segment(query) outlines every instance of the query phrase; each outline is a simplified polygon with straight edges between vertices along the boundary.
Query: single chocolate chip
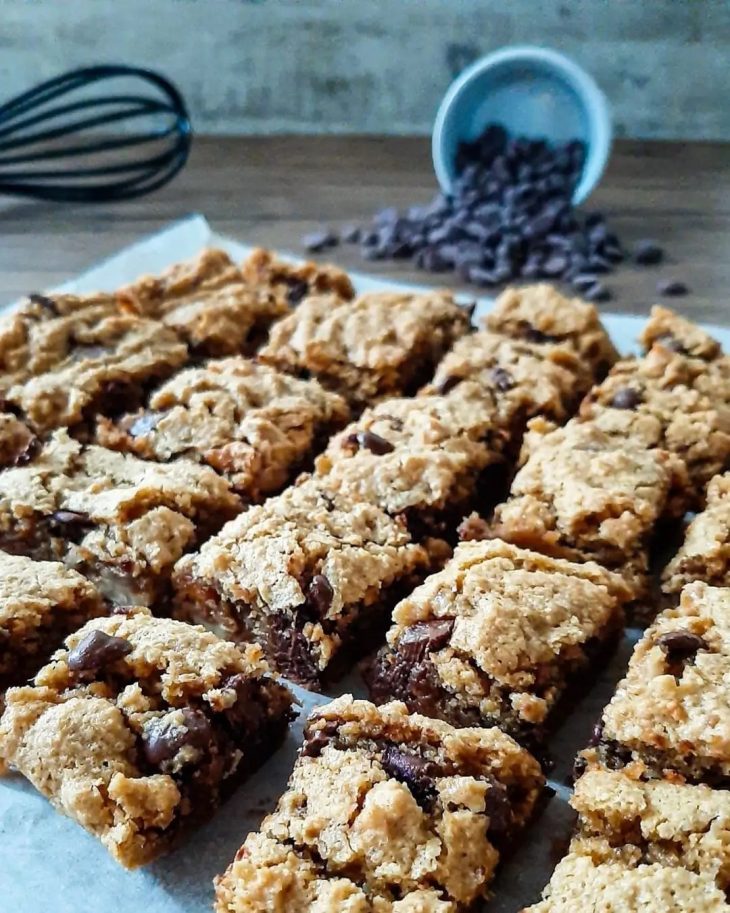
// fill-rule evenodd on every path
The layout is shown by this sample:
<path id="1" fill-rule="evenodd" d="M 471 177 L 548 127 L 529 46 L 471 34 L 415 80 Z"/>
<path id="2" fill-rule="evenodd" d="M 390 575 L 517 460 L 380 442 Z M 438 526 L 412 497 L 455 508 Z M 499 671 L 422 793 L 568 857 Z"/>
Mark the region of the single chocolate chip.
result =
<path id="1" fill-rule="evenodd" d="M 310 289 L 309 284 L 303 280 L 291 280 L 288 284 L 288 288 L 286 297 L 289 304 L 295 306 L 301 302 L 309 293 Z"/>
<path id="2" fill-rule="evenodd" d="M 361 229 L 355 225 L 350 225 L 342 228 L 341 237 L 344 243 L 358 243 L 361 239 Z"/>
<path id="3" fill-rule="evenodd" d="M 593 747 L 597 746 L 600 742 L 602 738 L 604 729 L 604 725 L 603 720 L 599 720 L 593 727 L 591 737 L 589 741 L 589 746 Z"/>
<path id="4" fill-rule="evenodd" d="M 505 369 L 499 366 L 492 369 L 490 376 L 497 389 L 502 392 L 506 392 L 514 388 L 515 382 L 511 374 Z"/>
<path id="5" fill-rule="evenodd" d="M 543 266 L 543 271 L 546 276 L 552 278 L 562 276 L 565 272 L 568 266 L 568 261 L 566 257 L 561 255 L 554 255 L 546 260 Z"/>
<path id="6" fill-rule="evenodd" d="M 598 282 L 597 275 L 592 273 L 585 273 L 579 272 L 571 278 L 571 284 L 579 290 L 584 290 L 593 286 Z"/>
<path id="7" fill-rule="evenodd" d="M 561 341 L 559 337 L 545 333 L 529 324 L 525 324 L 522 329 L 522 337 L 528 341 L 540 344 L 543 343 L 553 343 Z"/>
<path id="8" fill-rule="evenodd" d="M 403 783 L 408 787 L 419 805 L 426 807 L 432 804 L 436 794 L 433 778 L 441 774 L 438 765 L 413 752 L 403 750 L 392 745 L 388 745 L 384 750 L 381 761 L 383 768 L 390 776 Z"/>
<path id="9" fill-rule="evenodd" d="M 321 574 L 317 574 L 312 579 L 307 589 L 307 601 L 315 610 L 319 618 L 325 617 L 332 603 L 334 595 L 334 590 L 330 582 L 327 577 Z"/>
<path id="10" fill-rule="evenodd" d="M 74 672 L 85 671 L 96 671 L 130 653 L 133 648 L 131 643 L 126 639 L 109 635 L 98 629 L 93 629 L 70 651 L 67 662 L 70 670 Z"/>
<path id="11" fill-rule="evenodd" d="M 60 509 L 52 513 L 50 517 L 51 522 L 62 527 L 69 526 L 84 527 L 93 526 L 93 522 L 88 515 L 82 512 L 64 509 Z"/>
<path id="12" fill-rule="evenodd" d="M 641 393 L 631 388 L 628 387 L 617 390 L 611 400 L 611 406 L 618 409 L 633 410 L 641 401 Z"/>
<path id="13" fill-rule="evenodd" d="M 305 636 L 295 620 L 289 615 L 281 613 L 272 616 L 269 622 L 268 645 L 267 653 L 272 665 L 276 671 L 306 686 L 318 686 L 318 669 L 312 654 L 313 645 Z M 301 618 L 299 624 L 305 621 Z"/>
<path id="14" fill-rule="evenodd" d="M 634 262 L 640 265 L 655 265 L 661 262 L 664 257 L 664 251 L 655 241 L 647 239 L 637 241 L 633 254 Z"/>
<path id="15" fill-rule="evenodd" d="M 319 726 L 315 729 L 308 732 L 301 751 L 301 756 L 315 758 L 320 756 L 325 747 L 333 742 L 339 730 L 339 724 L 334 721 L 327 721 L 323 726 Z"/>
<path id="16" fill-rule="evenodd" d="M 391 452 L 395 449 L 391 443 L 381 436 L 369 431 L 361 431 L 349 435 L 346 442 L 351 445 L 366 449 L 376 455 L 384 455 Z"/>
<path id="17" fill-rule="evenodd" d="M 612 295 L 609 289 L 599 281 L 581 291 L 586 300 L 597 302 L 603 302 L 611 299 Z"/>
<path id="18" fill-rule="evenodd" d="M 700 650 L 708 648 L 706 641 L 700 636 L 689 631 L 679 629 L 664 633 L 657 638 L 656 643 L 664 651 L 671 662 L 680 662 L 692 657 Z"/>
<path id="19" fill-rule="evenodd" d="M 442 618 L 418 622 L 406 628 L 401 636 L 397 646 L 398 653 L 413 663 L 420 662 L 427 653 L 437 651 L 447 644 L 453 630 L 454 624 L 454 618 Z"/>
<path id="20" fill-rule="evenodd" d="M 437 389 L 440 394 L 444 395 L 453 389 L 463 381 L 463 377 L 456 375 L 448 375 L 437 385 Z"/>
<path id="21" fill-rule="evenodd" d="M 161 419 L 164 413 L 150 411 L 142 414 L 129 426 L 129 434 L 134 438 L 143 436 L 154 430 Z"/>
<path id="22" fill-rule="evenodd" d="M 178 714 L 175 710 L 170 714 L 153 720 L 147 724 L 142 734 L 142 743 L 144 755 L 149 764 L 157 766 L 175 757 L 183 747 L 188 746 L 199 749 L 207 749 L 211 746 L 212 728 L 208 719 L 202 711 L 185 707 L 181 712 L 182 722 L 178 718 Z"/>
<path id="23" fill-rule="evenodd" d="M 33 293 L 28 296 L 30 302 L 43 308 L 53 315 L 58 317 L 59 313 L 55 301 L 49 297 L 41 294 Z"/>
<path id="24" fill-rule="evenodd" d="M 579 755 L 574 760 L 572 778 L 573 782 L 577 781 L 585 772 L 587 767 L 587 763 L 586 759 Z"/>
<path id="25" fill-rule="evenodd" d="M 488 834 L 492 837 L 508 834 L 512 821 L 512 813 L 510 800 L 506 789 L 490 776 L 489 781 L 491 785 L 485 794 L 485 812 L 489 819 Z"/>
<path id="26" fill-rule="evenodd" d="M 304 249 L 310 252 L 317 253 L 336 246 L 338 243 L 338 237 L 329 229 L 323 229 L 302 236 L 301 242 Z"/>
<path id="27" fill-rule="evenodd" d="M 23 438 L 13 442 L 16 446 L 14 452 L 8 452 L 4 465 L 9 466 L 21 466 L 26 465 L 30 462 L 39 454 L 42 449 L 41 441 L 29 431 L 23 431 Z"/>
<path id="28" fill-rule="evenodd" d="M 688 286 L 682 281 L 674 279 L 667 279 L 658 281 L 656 288 L 659 294 L 663 296 L 674 297 L 683 296 L 687 294 L 689 290 Z"/>

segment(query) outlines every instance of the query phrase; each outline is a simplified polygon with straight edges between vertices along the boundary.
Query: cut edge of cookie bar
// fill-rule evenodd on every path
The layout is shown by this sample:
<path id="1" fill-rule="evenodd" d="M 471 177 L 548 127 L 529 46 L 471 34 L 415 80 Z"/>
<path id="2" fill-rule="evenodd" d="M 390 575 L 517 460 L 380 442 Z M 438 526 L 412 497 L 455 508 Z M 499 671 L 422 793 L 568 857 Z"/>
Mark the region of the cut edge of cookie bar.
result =
<path id="1" fill-rule="evenodd" d="M 520 913 L 573 913 L 577 910 L 630 913 L 727 913 L 729 906 L 724 892 L 717 887 L 711 875 L 694 873 L 680 867 L 671 867 L 658 864 L 643 864 L 633 865 L 620 858 L 609 860 L 595 859 L 588 848 L 582 846 L 580 841 L 574 841 L 568 854 L 556 867 L 540 901 Z"/>
<path id="2" fill-rule="evenodd" d="M 119 290 L 117 296 L 122 310 L 162 322 L 189 346 L 192 352 L 200 356 L 219 356 L 252 353 L 265 339 L 271 325 L 292 310 L 283 297 L 274 295 L 270 288 L 252 285 L 245 277 L 242 271 L 223 250 L 210 248 L 190 259 L 174 264 L 160 274 L 143 276 Z"/>
<path id="3" fill-rule="evenodd" d="M 579 563 L 553 558 L 494 539 L 460 544 L 442 571 L 435 573 L 395 607 L 387 644 L 367 666 L 365 674 L 371 696 L 377 703 L 402 699 L 412 711 L 437 717 L 457 726 L 497 726 L 525 744 L 538 744 L 552 726 L 566 696 L 596 670 L 611 651 L 623 628 L 623 606 L 633 594 L 622 578 L 592 562 Z"/>
<path id="4" fill-rule="evenodd" d="M 604 711 L 601 723 L 597 726 L 589 748 L 578 757 L 577 771 L 600 765 L 615 770 L 624 770 L 635 778 L 678 780 L 726 789 L 730 783 L 730 693 L 726 687 L 730 669 L 730 589 L 694 582 L 684 588 L 678 606 L 660 613 L 635 647 L 627 672 Z"/>
<path id="5" fill-rule="evenodd" d="M 686 529 L 683 541 L 676 555 L 669 561 L 662 574 L 662 591 L 667 597 L 676 598 L 683 588 L 692 581 L 698 580 L 716 586 L 730 586 L 730 472 L 713 477 L 708 487 L 705 509 L 693 518 Z"/>
<path id="6" fill-rule="evenodd" d="M 380 639 L 392 606 L 424 578 L 436 555 L 444 554 L 441 541 L 427 548 L 414 542 L 403 521 L 390 516 L 373 504 L 342 500 L 311 478 L 240 514 L 196 552 L 185 556 L 175 565 L 174 580 L 174 616 L 211 627 L 229 639 L 260 643 L 274 670 L 306 687 L 317 689 L 340 675 Z"/>
<path id="7" fill-rule="evenodd" d="M 586 771 L 577 782 L 569 804 L 578 812 L 577 838 L 597 858 L 609 859 L 620 857 L 633 864 L 655 863 L 684 868 L 697 873 L 710 873 L 724 892 L 730 890 L 730 856 L 726 847 L 730 836 L 730 791 L 666 780 L 642 780 L 630 777 L 625 771 L 595 767 Z"/>
<path id="8" fill-rule="evenodd" d="M 63 642 L 64 638 L 92 618 L 106 613 L 106 606 L 96 588 L 81 575 L 58 562 L 38 561 L 0 551 L 0 689 L 19 684 L 33 674 Z"/>
<path id="9" fill-rule="evenodd" d="M 507 288 L 496 300 L 493 308 L 484 319 L 484 325 L 488 330 L 516 339 L 539 344 L 553 345 L 557 343 L 570 345 L 581 359 L 591 365 L 595 380 L 600 380 L 618 359 L 618 353 L 600 320 L 598 309 L 592 304 L 577 298 L 567 298 L 551 285 L 544 282 L 533 285 Z"/>
<path id="10" fill-rule="evenodd" d="M 0 764 L 23 775 L 59 810 L 97 837 L 119 863 L 130 869 L 148 863 L 175 844 L 187 829 L 205 820 L 224 797 L 278 747 L 292 717 L 292 694 L 272 679 L 257 647 L 239 648 L 198 627 L 167 619 L 154 618 L 145 608 L 128 607 L 122 612 L 92 621 L 67 638 L 66 644 L 37 674 L 32 685 L 9 689 L 0 723 Z"/>
<path id="11" fill-rule="evenodd" d="M 454 300 L 452 293 L 443 289 L 418 293 L 396 292 L 369 292 L 347 302 L 332 294 L 307 297 L 290 316 L 273 325 L 267 345 L 257 354 L 260 360 L 295 374 L 317 377 L 325 386 L 339 392 L 358 408 L 387 396 L 413 394 L 429 380 L 438 361 L 456 340 L 470 330 L 470 312 Z"/>
<path id="12" fill-rule="evenodd" d="M 102 445 L 155 462 L 166 463 L 185 458 L 211 467 L 228 480 L 238 494 L 248 502 L 257 502 L 279 491 L 302 471 L 311 467 L 314 457 L 325 447 L 330 435 L 344 426 L 351 414 L 346 401 L 336 393 L 327 390 L 314 379 L 301 379 L 239 355 L 184 369 L 154 391 L 144 408 L 117 418 L 100 420 L 96 436 Z"/>
<path id="13" fill-rule="evenodd" d="M 258 832 L 249 835 L 226 872 L 216 880 L 216 913 L 260 912 L 280 907 L 298 913 L 320 909 L 372 911 L 427 910 L 436 913 L 468 911 L 485 895 L 500 856 L 533 814 L 545 784 L 537 762 L 506 735 L 494 729 L 455 729 L 443 723 L 408 713 L 404 705 L 396 702 L 379 708 L 346 695 L 315 711 L 306 724 L 304 744 L 286 790 L 275 811 L 264 820 Z"/>

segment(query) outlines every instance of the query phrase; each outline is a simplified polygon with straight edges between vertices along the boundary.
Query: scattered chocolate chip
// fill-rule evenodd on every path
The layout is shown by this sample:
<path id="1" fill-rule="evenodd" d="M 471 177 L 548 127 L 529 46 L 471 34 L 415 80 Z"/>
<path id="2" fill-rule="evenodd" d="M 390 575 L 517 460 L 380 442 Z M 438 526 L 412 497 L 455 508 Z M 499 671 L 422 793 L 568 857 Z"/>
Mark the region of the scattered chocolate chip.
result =
<path id="1" fill-rule="evenodd" d="M 445 395 L 463 381 L 463 377 L 456 375 L 447 375 L 437 386 L 438 391 L 441 395 Z"/>
<path id="2" fill-rule="evenodd" d="M 633 254 L 634 262 L 640 265 L 655 265 L 661 262 L 664 257 L 664 251 L 655 241 L 647 239 L 637 241 Z"/>
<path id="3" fill-rule="evenodd" d="M 498 366 L 491 370 L 491 378 L 496 388 L 502 392 L 506 392 L 514 388 L 515 384 L 513 377 L 506 369 Z"/>
<path id="4" fill-rule="evenodd" d="M 438 765 L 412 752 L 389 745 L 383 751 L 381 763 L 385 771 L 392 777 L 405 784 L 409 789 L 418 803 L 423 807 L 429 807 L 435 798 L 436 792 L 433 779 L 440 774 Z"/>
<path id="5" fill-rule="evenodd" d="M 580 291 L 593 287 L 598 281 L 596 273 L 587 273 L 579 272 L 571 278 L 571 284 Z"/>
<path id="6" fill-rule="evenodd" d="M 182 748 L 188 746 L 199 749 L 206 749 L 210 747 L 212 736 L 212 730 L 209 720 L 202 711 L 188 708 L 184 708 L 181 713 L 183 721 L 179 720 L 177 711 L 162 717 L 154 719 L 146 725 L 142 734 L 142 743 L 144 755 L 148 763 L 156 767 L 176 756 Z"/>
<path id="7" fill-rule="evenodd" d="M 357 243 L 361 240 L 361 231 L 359 227 L 355 225 L 348 225 L 341 230 L 341 238 L 343 242 L 352 244 Z"/>
<path id="8" fill-rule="evenodd" d="M 292 617 L 282 613 L 274 615 L 269 622 L 268 638 L 269 642 L 268 653 L 274 668 L 280 673 L 305 686 L 316 686 L 318 682 L 318 670 L 312 655 L 312 646 Z"/>
<path id="9" fill-rule="evenodd" d="M 656 286 L 658 294 L 663 296 L 674 297 L 683 296 L 687 294 L 689 290 L 687 285 L 682 281 L 674 279 L 668 279 L 664 280 L 660 280 Z"/>
<path id="10" fill-rule="evenodd" d="M 337 246 L 338 242 L 337 236 L 330 229 L 324 229 L 307 234 L 302 237 L 301 243 L 305 250 L 313 253 L 317 253 Z"/>
<path id="11" fill-rule="evenodd" d="M 150 411 L 144 413 L 136 418 L 129 428 L 129 434 L 134 438 L 143 436 L 150 433 L 157 425 L 161 419 L 164 413 Z"/>
<path id="12" fill-rule="evenodd" d="M 310 290 L 309 285 L 305 280 L 291 280 L 288 284 L 289 286 L 287 292 L 287 300 L 290 305 L 295 306 L 301 302 L 309 293 Z"/>
<path id="13" fill-rule="evenodd" d="M 609 301 L 613 297 L 610 291 L 602 282 L 597 282 L 592 285 L 584 288 L 582 291 L 583 296 L 587 300 L 597 302 Z"/>
<path id="14" fill-rule="evenodd" d="M 53 315 L 58 317 L 59 313 L 55 301 L 49 297 L 41 294 L 33 293 L 28 296 L 30 302 L 43 308 Z"/>
<path id="15" fill-rule="evenodd" d="M 76 511 L 63 509 L 55 511 L 51 514 L 50 519 L 51 523 L 63 527 L 69 526 L 80 527 L 85 527 L 92 526 L 93 523 L 87 514 Z"/>
<path id="16" fill-rule="evenodd" d="M 376 455 L 384 455 L 391 452 L 395 449 L 391 443 L 381 436 L 369 431 L 359 431 L 348 436 L 347 441 L 349 445 L 368 450 Z"/>
<path id="17" fill-rule="evenodd" d="M 635 409 L 641 402 L 641 393 L 631 388 L 627 387 L 617 390 L 611 400 L 610 405 L 617 409 L 631 410 Z"/>
<path id="18" fill-rule="evenodd" d="M 114 662 L 131 652 L 133 648 L 131 643 L 125 639 L 109 635 L 98 629 L 93 629 L 70 651 L 67 662 L 69 669 L 73 672 L 88 671 L 95 671 L 110 663 Z"/>
<path id="19" fill-rule="evenodd" d="M 312 579 L 307 589 L 306 595 L 308 604 L 314 608 L 319 618 L 325 617 L 332 603 L 334 595 L 333 587 L 327 577 L 321 574 L 317 574 Z"/>
<path id="20" fill-rule="evenodd" d="M 694 656 L 699 650 L 707 649 L 707 643 L 702 637 L 689 631 L 679 629 L 664 633 L 657 638 L 656 643 L 666 654 L 669 661 L 674 662 L 682 662 Z"/>

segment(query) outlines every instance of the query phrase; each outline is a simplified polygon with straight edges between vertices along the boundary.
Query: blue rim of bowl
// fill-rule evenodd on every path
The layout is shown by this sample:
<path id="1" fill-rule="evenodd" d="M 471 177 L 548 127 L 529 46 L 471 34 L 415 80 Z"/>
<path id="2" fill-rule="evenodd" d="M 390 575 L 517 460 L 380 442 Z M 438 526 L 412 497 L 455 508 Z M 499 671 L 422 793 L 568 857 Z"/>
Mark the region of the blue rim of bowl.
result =
<path id="1" fill-rule="evenodd" d="M 555 50 L 527 45 L 519 45 L 502 49 L 481 58 L 468 67 L 452 82 L 439 107 L 434 123 L 432 135 L 432 159 L 438 182 L 443 192 L 447 194 L 451 191 L 452 179 L 441 152 L 442 135 L 448 114 L 455 101 L 475 75 L 506 62 L 543 62 L 552 66 L 576 92 L 590 113 L 591 143 L 582 176 L 573 194 L 573 202 L 579 204 L 587 197 L 598 183 L 606 167 L 612 143 L 612 132 L 610 108 L 605 95 L 591 75 L 569 58 Z"/>

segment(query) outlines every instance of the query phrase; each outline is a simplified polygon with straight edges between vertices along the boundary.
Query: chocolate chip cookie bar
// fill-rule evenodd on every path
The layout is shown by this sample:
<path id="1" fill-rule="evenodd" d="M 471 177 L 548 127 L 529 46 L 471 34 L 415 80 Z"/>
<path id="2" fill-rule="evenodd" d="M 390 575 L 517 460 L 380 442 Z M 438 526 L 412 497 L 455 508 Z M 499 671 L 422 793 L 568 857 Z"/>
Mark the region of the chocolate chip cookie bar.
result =
<path id="1" fill-rule="evenodd" d="M 730 586 L 730 472 L 714 477 L 707 488 L 707 502 L 704 510 L 693 518 L 688 527 L 680 549 L 664 570 L 662 577 L 662 592 L 672 596 L 679 594 L 686 584 L 698 580 L 716 586 Z"/>
<path id="2" fill-rule="evenodd" d="M 387 644 L 374 659 L 366 673 L 371 696 L 376 702 L 393 699 L 404 700 L 410 710 L 445 720 L 457 726 L 498 726 L 519 740 L 539 740 L 557 703 L 570 684 L 590 673 L 620 635 L 623 621 L 622 606 L 632 594 L 622 578 L 593 563 L 579 564 L 546 556 L 496 540 L 461 543 L 443 570 L 433 575 L 395 607 Z"/>
<path id="3" fill-rule="evenodd" d="M 41 433 L 62 426 L 84 431 L 97 416 L 135 408 L 155 384 L 171 375 L 188 360 L 188 349 L 173 332 L 157 322 L 119 313 L 103 295 L 78 300 L 69 296 L 47 297 L 34 295 L 20 310 L 0 319 L 0 364 L 4 370 L 0 388 L 5 403 L 21 414 Z"/>
<path id="4" fill-rule="evenodd" d="M 158 605 L 166 601 L 173 564 L 183 554 L 241 510 L 241 503 L 226 481 L 211 469 L 182 460 L 170 465 L 154 464 L 94 445 L 83 445 L 63 431 L 57 431 L 22 464 L 0 472 L 0 549 L 42 560 L 57 559 L 88 577 L 110 603 Z"/>
<path id="5" fill-rule="evenodd" d="M 470 328 L 469 310 L 459 306 L 448 292 L 435 291 L 420 294 L 406 293 L 367 293 L 348 303 L 334 294 L 313 296 L 304 300 L 291 315 L 278 322 L 272 329 L 268 344 L 258 353 L 261 360 L 294 374 L 317 377 L 325 386 L 340 393 L 358 407 L 388 395 L 410 395 L 429 379 L 434 367 L 448 348 Z"/>
<path id="6" fill-rule="evenodd" d="M 526 421 L 539 414 L 557 422 L 563 422 L 574 412 L 581 398 L 596 380 L 590 368 L 578 358 L 571 346 L 558 344 L 542 345 L 510 339 L 488 331 L 479 331 L 459 339 L 438 365 L 432 382 L 422 390 L 425 395 L 461 396 L 466 386 L 475 385 L 484 390 L 494 401 L 494 424 L 505 432 L 508 441 L 517 447 Z"/>
<path id="7" fill-rule="evenodd" d="M 317 381 L 298 379 L 249 359 L 234 357 L 181 371 L 152 394 L 145 409 L 118 418 L 101 420 L 98 430 L 99 442 L 113 449 L 133 453 L 142 458 L 165 463 L 183 457 L 210 466 L 226 478 L 246 501 L 255 502 L 285 486 L 321 450 L 331 433 L 344 425 L 349 417 L 348 405 L 340 396 L 324 389 Z"/>
<path id="8" fill-rule="evenodd" d="M 275 910 L 303 913 L 350 910 L 365 913 L 467 913 L 485 896 L 502 851 L 512 844 L 533 811 L 544 784 L 538 763 L 509 737 L 495 729 L 455 729 L 442 722 L 408 714 L 403 704 L 392 703 L 380 708 L 345 696 L 317 710 L 307 723 L 302 751 L 277 809 L 263 821 L 259 832 L 249 834 L 231 866 L 216 882 L 215 913 L 264 913 Z"/>
<path id="9" fill-rule="evenodd" d="M 503 494 L 506 473 L 503 459 L 504 435 L 493 422 L 494 402 L 486 391 L 473 387 L 454 397 L 431 396 L 387 399 L 368 409 L 331 441 L 327 449 L 315 462 L 315 475 L 323 486 L 350 501 L 362 501 L 376 505 L 392 516 L 402 517 L 413 534 L 419 539 L 428 536 L 448 537 L 463 516 L 474 507 L 476 501 L 493 503 Z"/>
<path id="10" fill-rule="evenodd" d="M 635 778 L 683 778 L 690 783 L 703 783 L 724 788 L 730 783 L 730 692 L 727 686 L 730 671 L 730 590 L 695 582 L 683 589 L 679 605 L 660 614 L 635 648 L 626 677 L 619 685 L 594 735 L 595 746 L 584 752 L 581 764 L 593 765 L 597 761 L 611 769 L 624 769 Z"/>
<path id="11" fill-rule="evenodd" d="M 315 688 L 341 671 L 349 653 L 366 651 L 373 637 L 381 634 L 387 613 L 399 598 L 421 580 L 431 561 L 426 549 L 414 543 L 403 522 L 391 517 L 374 505 L 337 498 L 310 479 L 242 513 L 197 551 L 182 558 L 175 567 L 175 616 L 207 625 L 233 640 L 255 640 L 261 645 L 275 670 L 300 684 Z"/>
<path id="12" fill-rule="evenodd" d="M 620 440 L 649 448 L 661 448 L 677 454 L 686 463 L 696 503 L 702 503 L 708 481 L 730 463 L 730 400 L 720 384 L 715 383 L 713 369 L 700 360 L 688 365 L 688 359 L 657 345 L 642 359 L 628 359 L 617 364 L 602 384 L 595 387 L 581 405 L 580 419 L 595 425 Z"/>
<path id="13" fill-rule="evenodd" d="M 241 265 L 241 270 L 245 281 L 255 288 L 264 288 L 272 291 L 277 298 L 285 301 L 288 306 L 295 307 L 305 298 L 311 295 L 333 293 L 345 301 L 354 298 L 355 292 L 351 279 L 344 271 L 333 265 L 313 262 L 288 262 L 278 257 L 271 251 L 257 247 Z"/>
<path id="14" fill-rule="evenodd" d="M 103 599 L 92 584 L 79 574 L 57 562 L 34 561 L 28 557 L 16 556 L 0 551 L 0 689 L 22 682 L 35 672 L 62 643 L 66 636 L 79 628 L 90 619 L 105 613 L 106 609 Z"/>
<path id="15" fill-rule="evenodd" d="M 208 249 L 192 260 L 176 264 L 158 276 L 145 276 L 118 291 L 118 299 L 121 308 L 131 313 L 159 321 L 176 334 L 196 355 L 217 356 L 252 353 L 264 340 L 271 324 L 288 313 L 290 308 L 286 300 L 266 286 L 251 284 L 223 250 Z"/>
<path id="16" fill-rule="evenodd" d="M 493 332 L 519 340 L 524 340 L 535 344 L 551 346 L 557 344 L 570 347 L 584 364 L 588 365 L 596 379 L 601 379 L 618 358 L 618 354 L 600 320 L 597 308 L 593 305 L 576 298 L 570 299 L 559 293 L 552 285 L 542 283 L 534 285 L 508 288 L 497 299 L 493 309 L 485 318 L 485 327 Z"/>
<path id="17" fill-rule="evenodd" d="M 291 715 L 292 695 L 271 679 L 257 646 L 239 648 L 198 627 L 171 620 L 152 617 L 147 609 L 129 608 L 117 614 L 92 621 L 67 638 L 66 645 L 37 674 L 31 686 L 9 689 L 0 726 L 0 762 L 23 775 L 59 810 L 97 837 L 119 863 L 130 868 L 146 864 L 173 845 L 185 828 L 209 816 L 225 794 L 248 773 L 264 761 L 283 738 Z"/>
<path id="18" fill-rule="evenodd" d="M 552 429 L 536 419 L 530 425 L 527 461 L 514 478 L 509 499 L 496 509 L 491 529 L 493 535 L 524 547 L 577 560 L 591 559 L 610 568 L 620 569 L 634 580 L 638 594 L 646 587 L 647 553 L 660 519 L 682 517 L 687 502 L 688 478 L 683 460 L 668 451 L 625 446 L 592 424 L 570 421 L 564 428 Z"/>

